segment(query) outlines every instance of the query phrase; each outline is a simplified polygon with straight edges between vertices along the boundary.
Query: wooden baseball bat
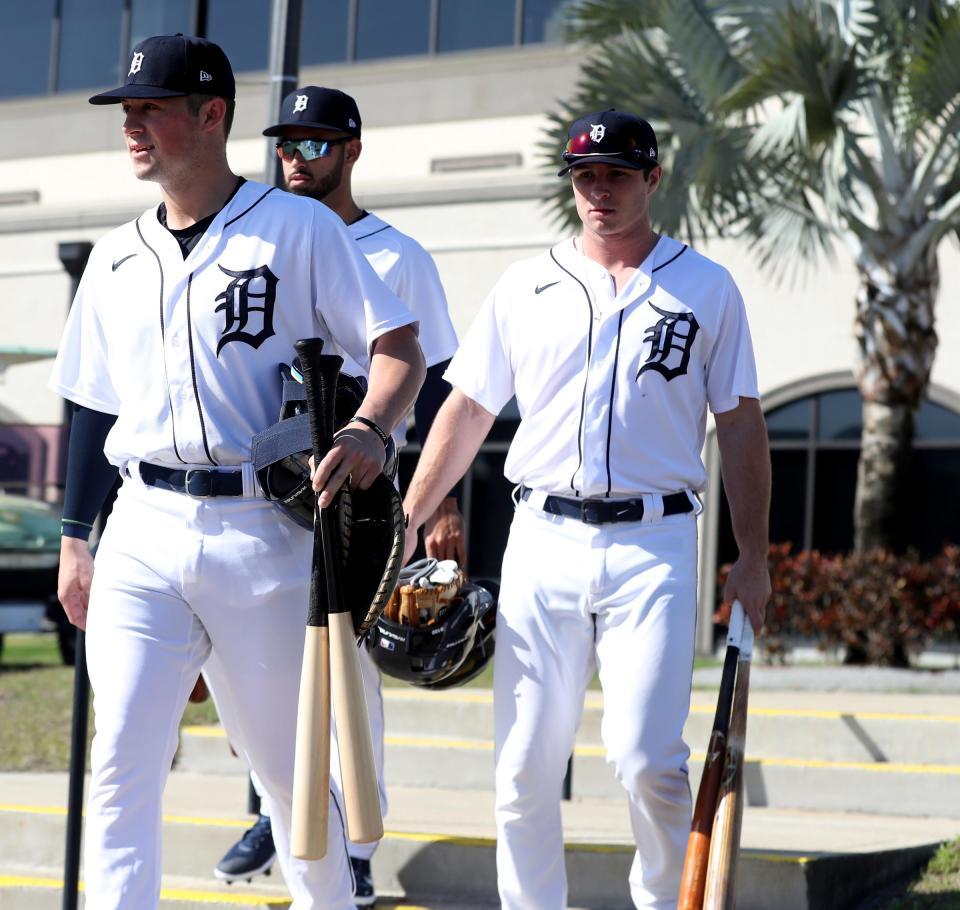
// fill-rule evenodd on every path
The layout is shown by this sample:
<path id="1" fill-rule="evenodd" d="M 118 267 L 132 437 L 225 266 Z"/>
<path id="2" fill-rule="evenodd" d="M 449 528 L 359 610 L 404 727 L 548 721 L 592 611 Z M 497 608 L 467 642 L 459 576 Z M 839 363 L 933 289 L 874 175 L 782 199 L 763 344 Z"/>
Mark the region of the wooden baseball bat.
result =
<path id="1" fill-rule="evenodd" d="M 750 666 L 753 644 L 753 629 L 749 620 L 745 620 L 738 661 L 735 687 L 728 734 L 726 757 L 710 845 L 706 886 L 703 906 L 704 910 L 732 910 L 735 906 L 735 894 L 744 801 L 743 788 L 743 775 L 748 705 Z"/>
<path id="2" fill-rule="evenodd" d="M 735 601 L 731 613 L 725 657 L 716 711 L 694 810 L 681 880 L 678 910 L 702 910 L 709 854 L 709 848 L 715 809 L 721 781 L 740 644 L 744 623 L 744 613 L 741 605 Z"/>
<path id="3" fill-rule="evenodd" d="M 351 611 L 343 595 L 340 573 L 340 542 L 334 514 L 330 509 L 321 509 L 318 514 L 316 538 L 320 540 L 321 568 L 325 582 L 327 622 L 329 633 L 329 684 L 336 723 L 347 830 L 350 839 L 358 844 L 379 840 L 384 835 L 376 771 L 366 701 L 362 682 L 358 649 Z M 301 360 L 315 460 L 317 464 L 332 446 L 336 384 L 342 362 L 341 357 L 322 355 L 322 339 L 307 339 L 296 342 L 295 347 Z M 327 722 L 326 733 L 329 749 L 330 726 Z M 327 756 L 327 773 L 329 769 L 329 750 Z"/>

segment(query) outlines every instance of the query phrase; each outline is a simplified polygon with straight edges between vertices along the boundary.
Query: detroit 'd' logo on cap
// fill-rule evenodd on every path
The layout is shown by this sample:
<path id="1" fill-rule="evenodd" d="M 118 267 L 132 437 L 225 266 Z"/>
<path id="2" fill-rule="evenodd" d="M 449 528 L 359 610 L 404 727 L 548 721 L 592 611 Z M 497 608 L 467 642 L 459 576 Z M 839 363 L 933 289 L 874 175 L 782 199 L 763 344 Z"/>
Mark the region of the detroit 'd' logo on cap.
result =
<path id="1" fill-rule="evenodd" d="M 144 57 L 143 53 L 138 52 L 133 54 L 133 55 L 128 75 L 133 75 L 140 71 Z"/>
<path id="2" fill-rule="evenodd" d="M 595 143 L 601 142 L 606 132 L 606 127 L 602 124 L 591 124 L 590 137 L 591 141 Z"/>
<path id="3" fill-rule="evenodd" d="M 308 96 L 305 94 L 297 94 L 295 103 L 292 113 L 304 112 L 307 108 Z"/>

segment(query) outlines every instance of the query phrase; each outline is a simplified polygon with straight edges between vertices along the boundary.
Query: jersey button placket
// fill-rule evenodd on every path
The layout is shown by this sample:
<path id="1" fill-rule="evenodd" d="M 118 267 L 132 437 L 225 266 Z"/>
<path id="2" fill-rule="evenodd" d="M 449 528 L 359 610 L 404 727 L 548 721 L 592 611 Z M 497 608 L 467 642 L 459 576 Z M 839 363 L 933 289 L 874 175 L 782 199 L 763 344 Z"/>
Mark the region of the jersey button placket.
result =
<path id="1" fill-rule="evenodd" d="M 599 324 L 587 373 L 583 438 L 583 495 L 603 495 L 607 487 L 606 459 L 610 401 L 610 385 L 616 354 L 616 342 L 617 320 L 607 318 Z"/>

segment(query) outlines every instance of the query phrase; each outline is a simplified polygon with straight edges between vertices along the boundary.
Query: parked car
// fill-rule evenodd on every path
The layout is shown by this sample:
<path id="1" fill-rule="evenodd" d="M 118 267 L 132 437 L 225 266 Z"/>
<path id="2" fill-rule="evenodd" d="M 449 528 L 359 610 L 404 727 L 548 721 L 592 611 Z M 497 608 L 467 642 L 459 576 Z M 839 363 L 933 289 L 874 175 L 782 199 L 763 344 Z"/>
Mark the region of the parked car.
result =
<path id="1" fill-rule="evenodd" d="M 57 634 L 61 656 L 66 664 L 73 665 L 75 658 L 76 630 L 68 621 L 57 599 L 57 579 L 59 563 L 60 528 L 60 510 L 56 506 L 31 498 L 0 492 L 0 658 L 2 654 L 3 634 L 13 632 L 49 632 Z"/>

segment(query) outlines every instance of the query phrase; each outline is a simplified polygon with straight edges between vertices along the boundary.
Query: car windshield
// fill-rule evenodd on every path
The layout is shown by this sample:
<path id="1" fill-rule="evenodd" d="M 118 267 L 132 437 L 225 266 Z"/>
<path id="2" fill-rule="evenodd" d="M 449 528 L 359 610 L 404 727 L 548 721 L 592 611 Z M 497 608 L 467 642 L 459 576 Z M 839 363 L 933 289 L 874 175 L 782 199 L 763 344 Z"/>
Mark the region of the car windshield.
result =
<path id="1" fill-rule="evenodd" d="M 56 506 L 30 498 L 0 493 L 0 550 L 58 551 L 60 534 L 60 512 Z"/>

